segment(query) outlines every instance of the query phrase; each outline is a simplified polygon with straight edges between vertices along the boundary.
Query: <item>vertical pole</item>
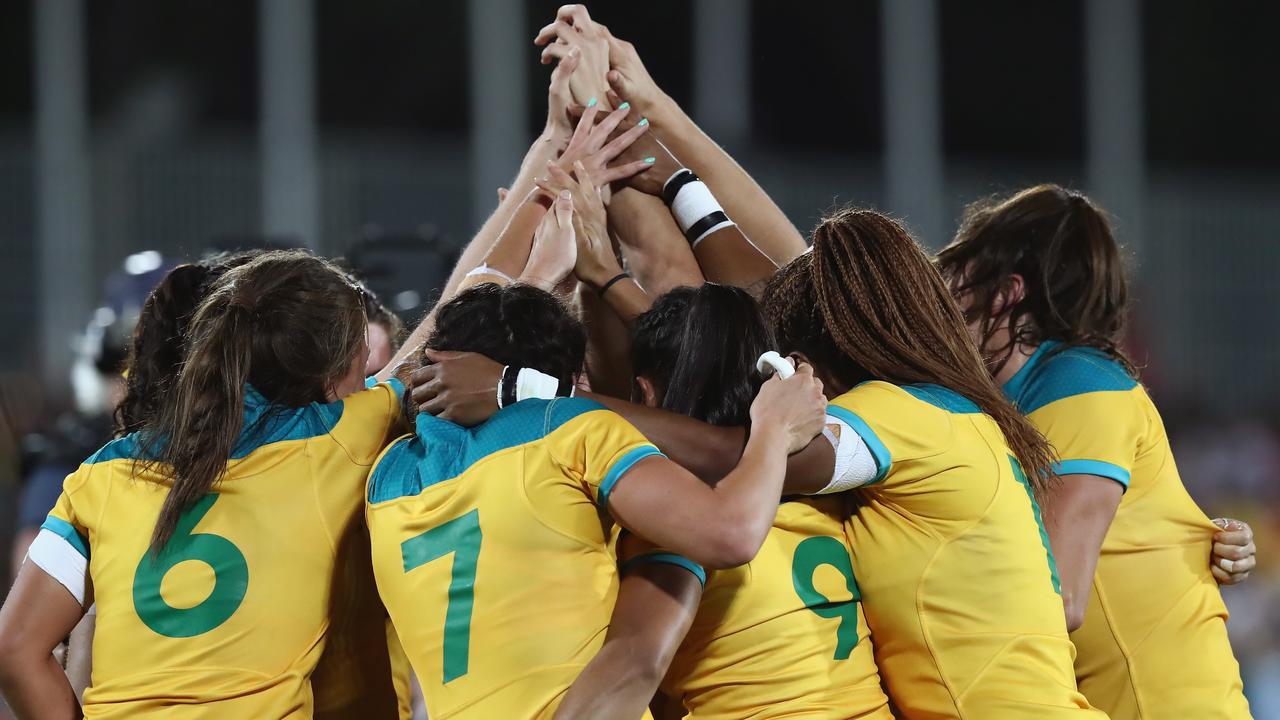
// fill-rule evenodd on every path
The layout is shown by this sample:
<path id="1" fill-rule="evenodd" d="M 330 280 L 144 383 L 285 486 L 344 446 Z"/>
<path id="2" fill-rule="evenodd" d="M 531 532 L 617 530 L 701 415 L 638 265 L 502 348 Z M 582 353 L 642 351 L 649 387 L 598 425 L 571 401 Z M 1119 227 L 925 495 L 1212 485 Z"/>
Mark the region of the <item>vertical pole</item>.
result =
<path id="1" fill-rule="evenodd" d="M 528 98 L 526 75 L 528 64 L 536 56 L 531 37 L 525 32 L 524 7 L 520 0 L 472 0 L 469 4 L 468 29 L 469 38 L 470 140 L 472 166 L 471 211 L 473 226 L 477 228 L 487 219 L 496 204 L 496 188 L 507 185 L 511 180 L 528 144 L 527 116 Z"/>
<path id="2" fill-rule="evenodd" d="M 293 237 L 316 249 L 321 247 L 319 215 L 314 87 L 314 8 L 311 0 L 259 0 L 260 84 L 260 148 L 262 167 L 262 231 L 268 237 Z"/>
<path id="3" fill-rule="evenodd" d="M 697 0 L 694 5 L 694 24 L 696 40 L 694 44 L 693 81 L 694 94 L 693 115 L 701 127 L 712 137 L 722 144 L 737 146 L 748 141 L 751 127 L 750 56 L 750 4 L 736 0 Z"/>
<path id="4" fill-rule="evenodd" d="M 1119 231 L 1125 243 L 1136 253 L 1141 249 L 1144 227 L 1145 177 L 1145 158 L 1141 10 L 1139 0 L 1087 0 L 1085 7 L 1085 25 L 1087 116 L 1087 175 L 1090 191 L 1118 219 Z"/>
<path id="5" fill-rule="evenodd" d="M 936 0 L 884 0 L 881 5 L 885 111 L 885 172 L 887 205 L 889 211 L 902 217 L 920 241 L 929 246 L 938 247 L 948 239 L 944 193 L 944 160 L 942 151 L 938 14 Z"/>
<path id="6" fill-rule="evenodd" d="M 35 3 L 35 129 L 38 263 L 42 370 L 44 384 L 56 396 L 67 396 L 68 372 L 72 363 L 72 339 L 87 323 L 94 299 L 90 154 L 88 143 L 87 91 L 85 73 L 84 0 L 41 0 Z"/>

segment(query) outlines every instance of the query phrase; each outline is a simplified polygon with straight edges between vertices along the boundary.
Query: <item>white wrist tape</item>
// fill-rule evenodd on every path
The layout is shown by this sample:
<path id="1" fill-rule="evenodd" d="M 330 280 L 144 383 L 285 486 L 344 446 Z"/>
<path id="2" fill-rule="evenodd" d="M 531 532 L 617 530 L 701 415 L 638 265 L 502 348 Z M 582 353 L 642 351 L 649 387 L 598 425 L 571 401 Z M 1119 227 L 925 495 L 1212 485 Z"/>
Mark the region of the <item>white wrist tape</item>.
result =
<path id="1" fill-rule="evenodd" d="M 83 605 L 85 596 L 88 573 L 88 561 L 84 556 L 62 537 L 47 529 L 41 529 L 29 548 L 27 558 L 62 585 Z"/>
<path id="2" fill-rule="evenodd" d="M 831 480 L 826 487 L 814 494 L 820 495 L 840 492 L 865 485 L 876 478 L 878 468 L 875 459 L 862 437 L 842 420 L 831 415 L 826 416 L 823 434 L 832 445 L 835 453 L 835 466 Z"/>
<path id="3" fill-rule="evenodd" d="M 515 283 L 514 279 L 505 273 L 484 263 L 483 263 L 467 273 L 464 277 L 470 277 L 484 275 L 490 275 L 501 279 L 508 283 Z"/>
<path id="4" fill-rule="evenodd" d="M 679 191 L 671 205 L 672 212 L 682 233 L 686 233 L 697 222 L 708 215 L 723 209 L 703 181 L 698 180 L 684 184 Z"/>
<path id="5" fill-rule="evenodd" d="M 736 225 L 724 213 L 723 209 L 705 184 L 700 179 L 687 183 L 681 187 L 671 204 L 672 213 L 680 229 L 693 248 L 708 236 L 724 228 Z"/>
<path id="6" fill-rule="evenodd" d="M 516 396 L 518 401 L 534 398 L 548 400 L 556 398 L 560 382 L 554 377 L 531 368 L 522 368 L 518 371 Z"/>

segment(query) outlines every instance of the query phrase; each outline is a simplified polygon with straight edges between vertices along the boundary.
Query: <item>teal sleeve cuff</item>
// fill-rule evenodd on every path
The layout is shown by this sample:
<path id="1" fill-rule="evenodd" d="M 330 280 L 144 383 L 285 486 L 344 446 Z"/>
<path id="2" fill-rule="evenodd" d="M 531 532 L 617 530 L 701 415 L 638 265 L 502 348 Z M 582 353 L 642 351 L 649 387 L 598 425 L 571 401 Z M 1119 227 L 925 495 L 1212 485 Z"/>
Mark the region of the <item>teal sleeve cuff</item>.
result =
<path id="1" fill-rule="evenodd" d="M 622 476 L 641 460 L 654 455 L 665 456 L 653 445 L 644 445 L 630 450 L 613 463 L 599 487 L 597 500 L 599 508 L 607 510 L 608 506 L 608 498 L 613 489 Z"/>
<path id="2" fill-rule="evenodd" d="M 674 565 L 686 569 L 698 579 L 701 585 L 705 586 L 706 578 L 705 570 L 698 564 L 686 558 L 672 553 L 657 552 L 638 555 L 622 564 L 619 574 L 624 575 L 629 571 L 639 565 L 653 563 Z"/>
<path id="3" fill-rule="evenodd" d="M 867 484 L 872 484 L 882 481 L 889 471 L 892 463 L 891 455 L 888 449 L 875 433 L 862 418 L 847 409 L 834 405 L 827 405 L 827 414 L 842 421 L 856 432 L 868 447 L 872 454 L 877 466 L 877 475 Z"/>
<path id="4" fill-rule="evenodd" d="M 90 556 L 89 546 L 86 538 L 82 535 L 69 523 L 57 517 L 48 516 L 40 528 L 47 530 L 63 538 L 87 560 Z"/>
<path id="5" fill-rule="evenodd" d="M 1130 471 L 1117 465 L 1103 461 L 1082 459 L 1073 459 L 1056 462 L 1050 467 L 1056 475 L 1085 474 L 1095 475 L 1113 480 L 1127 490 L 1130 483 Z"/>
<path id="6" fill-rule="evenodd" d="M 393 377 L 387 380 L 386 384 L 391 387 L 397 400 L 401 400 L 406 390 L 406 389 L 402 382 L 398 379 Z"/>

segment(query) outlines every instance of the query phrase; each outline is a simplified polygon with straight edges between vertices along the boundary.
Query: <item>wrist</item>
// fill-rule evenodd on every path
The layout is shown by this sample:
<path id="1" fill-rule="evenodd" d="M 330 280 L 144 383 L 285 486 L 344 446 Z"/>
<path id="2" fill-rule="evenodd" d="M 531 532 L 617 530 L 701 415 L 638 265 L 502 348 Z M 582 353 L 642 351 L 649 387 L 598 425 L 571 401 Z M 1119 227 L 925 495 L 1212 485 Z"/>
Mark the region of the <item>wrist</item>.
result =
<path id="1" fill-rule="evenodd" d="M 761 422 L 757 422 L 753 417 L 748 442 L 748 447 L 755 446 L 764 451 L 780 449 L 784 452 L 790 448 L 790 439 L 789 434 L 784 427 L 765 419 Z"/>
<path id="2" fill-rule="evenodd" d="M 670 96 L 659 90 L 651 100 L 641 102 L 638 110 L 653 123 L 660 126 L 667 125 L 677 121 L 683 114 L 678 104 Z"/>

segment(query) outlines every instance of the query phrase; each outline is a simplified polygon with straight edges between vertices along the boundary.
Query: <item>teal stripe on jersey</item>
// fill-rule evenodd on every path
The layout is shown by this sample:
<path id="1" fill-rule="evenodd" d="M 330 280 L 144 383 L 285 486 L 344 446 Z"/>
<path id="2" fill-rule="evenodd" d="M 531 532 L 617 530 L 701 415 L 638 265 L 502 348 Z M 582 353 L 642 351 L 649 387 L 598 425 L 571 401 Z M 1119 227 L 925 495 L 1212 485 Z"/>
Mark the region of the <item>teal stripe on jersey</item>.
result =
<path id="1" fill-rule="evenodd" d="M 867 484 L 872 484 L 883 480 L 889 471 L 892 461 L 890 451 L 861 417 L 843 407 L 829 404 L 827 408 L 827 414 L 840 419 L 854 430 L 866 444 L 871 452 L 877 465 L 877 475 Z"/>
<path id="2" fill-rule="evenodd" d="M 91 557 L 87 538 L 81 534 L 69 523 L 59 518 L 49 515 L 41 526 L 41 530 L 47 530 L 63 538 L 87 560 Z"/>
<path id="3" fill-rule="evenodd" d="M 1089 474 L 1111 479 L 1122 485 L 1127 491 L 1130 481 L 1130 472 L 1120 466 L 1103 461 L 1083 459 L 1074 459 L 1057 462 L 1052 465 L 1053 472 L 1058 475 L 1081 474 Z"/>
<path id="4" fill-rule="evenodd" d="M 1077 395 L 1094 392 L 1128 391 L 1137 386 L 1137 381 L 1131 377 L 1120 363 L 1097 349 L 1077 346 L 1060 349 L 1061 342 L 1049 341 L 1040 346 L 1021 369 L 1002 388 L 1007 397 L 1025 414 L 1029 414 L 1056 401 Z"/>
<path id="5" fill-rule="evenodd" d="M 601 509 L 608 510 L 608 498 L 614 487 L 624 474 L 630 470 L 636 463 L 645 458 L 654 455 L 663 455 L 657 448 L 651 445 L 645 445 L 631 450 L 626 453 L 611 466 L 599 487 L 597 503 Z"/>
<path id="6" fill-rule="evenodd" d="M 624 575 L 630 570 L 639 565 L 653 563 L 674 565 L 686 569 L 696 577 L 703 586 L 706 581 L 706 572 L 702 566 L 682 556 L 676 554 L 663 552 L 652 552 L 637 556 L 623 563 L 619 571 L 619 575 Z"/>

